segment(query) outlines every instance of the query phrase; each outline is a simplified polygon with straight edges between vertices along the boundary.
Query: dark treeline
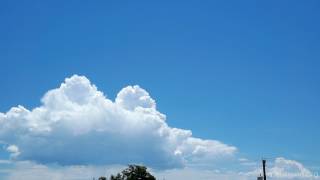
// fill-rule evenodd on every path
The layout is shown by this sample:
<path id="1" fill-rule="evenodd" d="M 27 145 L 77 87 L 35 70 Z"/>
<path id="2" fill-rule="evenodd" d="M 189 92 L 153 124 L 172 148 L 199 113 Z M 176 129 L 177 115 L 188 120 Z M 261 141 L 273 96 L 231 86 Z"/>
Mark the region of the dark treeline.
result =
<path id="1" fill-rule="evenodd" d="M 145 166 L 135 165 L 129 165 L 128 168 L 127 168 L 120 173 L 119 173 L 115 175 L 111 175 L 109 179 L 112 180 L 156 180 L 156 178 L 148 172 L 146 167 Z M 99 180 L 107 180 L 107 177 L 100 177 Z"/>

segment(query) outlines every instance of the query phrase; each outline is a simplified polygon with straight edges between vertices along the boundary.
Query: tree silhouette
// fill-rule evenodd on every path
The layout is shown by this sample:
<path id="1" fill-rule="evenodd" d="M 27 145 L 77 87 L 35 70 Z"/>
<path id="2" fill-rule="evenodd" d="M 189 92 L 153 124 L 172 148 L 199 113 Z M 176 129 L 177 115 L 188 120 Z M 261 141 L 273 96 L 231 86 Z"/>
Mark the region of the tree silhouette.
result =
<path id="1" fill-rule="evenodd" d="M 145 166 L 133 165 L 129 165 L 129 167 L 124 170 L 116 175 L 111 175 L 110 180 L 156 180 L 156 178 L 148 172 L 146 167 Z"/>

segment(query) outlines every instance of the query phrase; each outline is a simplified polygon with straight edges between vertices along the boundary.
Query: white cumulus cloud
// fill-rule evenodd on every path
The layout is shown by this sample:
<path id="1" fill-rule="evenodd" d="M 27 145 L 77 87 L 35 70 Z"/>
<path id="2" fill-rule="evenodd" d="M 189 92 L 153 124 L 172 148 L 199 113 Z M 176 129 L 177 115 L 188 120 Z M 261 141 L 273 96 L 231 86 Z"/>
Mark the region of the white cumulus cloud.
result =
<path id="1" fill-rule="evenodd" d="M 177 128 L 170 127 L 166 121 L 166 116 L 156 109 L 156 103 L 147 91 L 137 86 L 129 86 L 122 89 L 118 94 L 115 100 L 108 99 L 103 93 L 84 76 L 75 75 L 67 79 L 57 88 L 48 91 L 42 99 L 42 105 L 31 110 L 26 109 L 22 106 L 13 107 L 7 113 L 0 113 L 0 141 L 14 145 L 10 149 L 11 153 L 16 153 L 17 160 L 29 160 L 41 163 L 57 163 L 63 165 L 72 165 L 91 164 L 95 165 L 112 164 L 143 163 L 151 167 L 160 168 L 182 167 L 190 163 L 199 163 L 207 161 L 213 161 L 220 158 L 233 156 L 238 151 L 236 147 L 228 145 L 216 140 L 206 140 L 193 137 L 191 131 Z"/>
<path id="2" fill-rule="evenodd" d="M 9 155 L 13 158 L 16 158 L 20 153 L 19 148 L 15 145 L 10 145 L 5 149 L 11 154 Z"/>
<path id="3" fill-rule="evenodd" d="M 266 168 L 268 179 L 275 180 L 303 180 L 320 179 L 320 178 L 316 172 L 312 172 L 301 163 L 297 161 L 293 160 L 290 160 L 282 157 L 278 157 L 273 161 L 269 161 Z M 260 168 L 253 171 L 247 173 L 243 173 L 249 176 L 256 176 L 260 174 L 262 174 L 262 169 Z"/>

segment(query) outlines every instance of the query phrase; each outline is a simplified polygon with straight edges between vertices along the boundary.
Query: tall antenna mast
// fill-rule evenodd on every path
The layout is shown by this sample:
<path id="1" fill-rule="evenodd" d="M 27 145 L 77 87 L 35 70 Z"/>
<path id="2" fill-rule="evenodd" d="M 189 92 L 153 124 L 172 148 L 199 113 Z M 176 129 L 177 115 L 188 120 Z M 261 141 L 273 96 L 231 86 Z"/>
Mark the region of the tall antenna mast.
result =
<path id="1" fill-rule="evenodd" d="M 263 176 L 264 180 L 266 180 L 266 160 L 263 159 L 262 161 L 263 169 Z"/>

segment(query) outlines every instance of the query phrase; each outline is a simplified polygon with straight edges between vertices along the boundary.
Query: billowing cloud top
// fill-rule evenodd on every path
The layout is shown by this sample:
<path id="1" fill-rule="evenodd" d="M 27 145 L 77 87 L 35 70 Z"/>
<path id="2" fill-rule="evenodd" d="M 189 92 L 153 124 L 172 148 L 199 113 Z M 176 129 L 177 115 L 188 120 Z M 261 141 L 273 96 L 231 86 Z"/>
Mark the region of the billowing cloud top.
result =
<path id="1" fill-rule="evenodd" d="M 300 162 L 293 160 L 286 159 L 282 157 L 278 157 L 273 160 L 268 162 L 268 166 L 266 168 L 268 179 L 275 180 L 316 180 L 320 179 L 320 178 L 317 173 L 313 173 L 302 164 Z M 262 174 L 263 173 L 261 167 L 250 172 L 244 173 L 240 173 L 241 175 L 245 175 L 248 177 L 254 177 L 258 174 Z"/>
<path id="2" fill-rule="evenodd" d="M 157 110 L 155 100 L 151 98 L 148 92 L 138 86 L 128 86 L 121 90 L 114 101 L 107 98 L 84 76 L 74 75 L 61 84 L 59 88 L 48 91 L 42 99 L 42 106 L 29 110 L 22 106 L 14 107 L 5 113 L 0 113 L 0 140 L 7 144 L 7 150 L 11 153 L 11 157 L 20 160 L 30 160 L 42 163 L 56 163 L 64 165 L 83 164 L 125 164 L 133 162 L 146 164 L 152 167 L 161 168 L 180 167 L 192 163 L 196 163 L 231 156 L 237 151 L 236 147 L 230 146 L 215 140 L 205 140 L 193 137 L 191 131 L 170 127 L 166 122 L 166 116 Z"/>

